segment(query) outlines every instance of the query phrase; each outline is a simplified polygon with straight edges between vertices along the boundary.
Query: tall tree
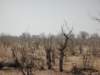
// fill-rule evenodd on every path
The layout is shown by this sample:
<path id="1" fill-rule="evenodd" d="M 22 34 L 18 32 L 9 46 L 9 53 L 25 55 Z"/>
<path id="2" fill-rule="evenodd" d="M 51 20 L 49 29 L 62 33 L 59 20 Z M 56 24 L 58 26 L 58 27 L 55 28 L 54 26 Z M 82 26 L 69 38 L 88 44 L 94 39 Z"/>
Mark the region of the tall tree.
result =
<path id="1" fill-rule="evenodd" d="M 48 69 L 52 69 L 52 58 L 53 60 L 52 56 L 53 52 L 52 46 L 53 48 L 52 44 L 53 46 L 53 38 L 50 36 L 44 40 L 45 50 L 46 54 L 46 58 L 47 64 Z"/>
<path id="2" fill-rule="evenodd" d="M 64 43 L 60 45 L 60 50 L 59 48 L 60 53 L 59 62 L 59 69 L 62 73 L 63 69 L 63 66 L 65 53 L 65 50 L 68 44 L 68 39 L 69 41 L 72 31 L 71 29 L 68 33 L 68 34 L 65 33 L 63 29 L 63 27 L 61 27 L 63 36 L 64 36 Z"/>

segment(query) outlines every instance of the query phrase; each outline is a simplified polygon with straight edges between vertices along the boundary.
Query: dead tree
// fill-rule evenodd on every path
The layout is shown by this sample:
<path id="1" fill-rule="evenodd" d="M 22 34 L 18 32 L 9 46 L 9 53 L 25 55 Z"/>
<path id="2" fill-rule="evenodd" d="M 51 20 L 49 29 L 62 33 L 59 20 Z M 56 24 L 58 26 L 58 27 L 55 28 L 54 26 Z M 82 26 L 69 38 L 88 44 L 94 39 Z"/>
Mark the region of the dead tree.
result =
<path id="1" fill-rule="evenodd" d="M 34 66 L 34 56 L 32 52 L 31 55 L 28 55 L 28 51 L 27 53 L 24 48 L 21 50 L 21 60 L 20 61 L 23 74 L 24 75 L 33 75 L 32 72 L 32 70 Z"/>
<path id="2" fill-rule="evenodd" d="M 34 75 L 32 74 L 32 70 L 34 65 L 34 62 L 33 62 L 34 61 L 34 56 L 33 56 L 33 53 L 31 53 L 32 55 L 28 55 L 27 52 L 25 51 L 25 48 L 16 48 L 16 49 L 12 49 L 13 58 L 17 67 L 19 68 L 23 75 Z M 17 53 L 18 51 L 19 50 L 20 56 L 22 57 L 18 58 Z M 16 49 L 18 49 L 16 50 Z M 20 49 L 20 50 L 19 49 Z M 17 52 L 16 52 L 17 51 Z"/>
<path id="3" fill-rule="evenodd" d="M 62 33 L 64 37 L 65 37 L 64 42 L 61 46 L 59 50 L 60 51 L 59 64 L 59 69 L 62 73 L 63 69 L 63 66 L 65 53 L 65 50 L 68 44 L 68 39 L 69 41 L 72 31 L 72 30 L 68 32 L 70 33 L 66 34 L 63 29 L 62 27 Z"/>
<path id="4" fill-rule="evenodd" d="M 52 69 L 52 37 L 48 37 L 45 41 L 45 47 L 46 55 L 47 67 L 48 69 Z"/>
<path id="5" fill-rule="evenodd" d="M 93 62 L 92 58 L 92 54 L 89 49 L 84 56 L 83 54 L 83 67 L 86 69 L 92 68 Z"/>
<path id="6" fill-rule="evenodd" d="M 17 53 L 20 48 L 16 48 L 18 47 L 11 49 L 13 58 L 14 60 L 14 62 L 19 64 L 19 67 L 20 71 L 24 74 L 22 75 L 26 75 L 24 71 L 24 67 L 22 65 L 21 61 L 18 59 L 17 54 Z M 24 60 L 23 57 L 22 59 Z M 16 52 L 16 50 L 17 50 L 17 51 Z M 17 65 L 17 67 L 18 67 L 18 66 Z"/>
<path id="7" fill-rule="evenodd" d="M 16 65 L 16 67 L 20 67 L 20 64 L 18 59 L 17 56 L 16 48 L 13 48 L 11 49 L 14 62 Z"/>
<path id="8" fill-rule="evenodd" d="M 52 68 L 51 59 L 51 49 L 47 49 L 46 52 L 47 63 L 48 69 L 51 69 Z"/>
<path id="9" fill-rule="evenodd" d="M 5 61 L 0 62 L 0 69 L 4 69 L 5 67 L 8 68 L 19 68 L 20 66 L 20 65 L 16 56 L 16 53 L 14 48 L 10 50 L 12 51 L 12 57 L 14 58 L 7 60 L 3 60 Z"/>

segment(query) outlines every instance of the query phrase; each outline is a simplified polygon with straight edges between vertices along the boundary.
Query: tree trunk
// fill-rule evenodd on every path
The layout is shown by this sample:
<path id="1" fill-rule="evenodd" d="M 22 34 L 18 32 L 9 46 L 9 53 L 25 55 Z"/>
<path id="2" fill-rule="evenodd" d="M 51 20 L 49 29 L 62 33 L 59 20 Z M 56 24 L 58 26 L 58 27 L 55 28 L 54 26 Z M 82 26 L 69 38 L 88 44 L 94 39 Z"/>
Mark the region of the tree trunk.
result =
<path id="1" fill-rule="evenodd" d="M 61 73 L 63 70 L 63 65 L 64 55 L 64 51 L 67 45 L 68 39 L 66 37 L 64 44 L 60 50 L 60 54 L 59 65 L 59 69 Z"/>
<path id="2" fill-rule="evenodd" d="M 60 72 L 63 72 L 63 65 L 64 55 L 64 51 L 62 50 L 60 50 L 60 57 L 59 64 L 59 68 Z"/>
<path id="3" fill-rule="evenodd" d="M 48 69 L 52 69 L 52 64 L 51 53 L 51 49 L 49 49 L 46 51 L 47 53 L 46 52 L 47 56 L 46 54 L 47 62 Z"/>

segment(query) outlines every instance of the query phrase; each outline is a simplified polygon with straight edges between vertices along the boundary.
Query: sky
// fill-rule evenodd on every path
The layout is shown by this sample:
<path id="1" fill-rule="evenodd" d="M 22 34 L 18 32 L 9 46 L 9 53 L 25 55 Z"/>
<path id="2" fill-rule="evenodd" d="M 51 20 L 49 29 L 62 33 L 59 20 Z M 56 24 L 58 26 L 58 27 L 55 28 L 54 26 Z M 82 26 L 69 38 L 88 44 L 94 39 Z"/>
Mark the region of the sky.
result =
<path id="1" fill-rule="evenodd" d="M 29 33 L 33 35 L 33 34 L 37 35 L 42 33 L 46 34 L 53 33 L 51 34 L 56 34 L 60 32 L 61 32 L 61 25 L 66 24 L 70 28 L 66 28 L 66 32 L 68 32 L 73 26 L 73 33 L 79 33 L 81 31 L 85 31 L 89 33 L 99 33 L 100 31 L 100 23 L 92 19 L 91 16 L 99 16 L 100 18 L 100 0 L 0 0 L 0 33 L 3 33 L 13 35 L 20 35 L 25 32 Z"/>

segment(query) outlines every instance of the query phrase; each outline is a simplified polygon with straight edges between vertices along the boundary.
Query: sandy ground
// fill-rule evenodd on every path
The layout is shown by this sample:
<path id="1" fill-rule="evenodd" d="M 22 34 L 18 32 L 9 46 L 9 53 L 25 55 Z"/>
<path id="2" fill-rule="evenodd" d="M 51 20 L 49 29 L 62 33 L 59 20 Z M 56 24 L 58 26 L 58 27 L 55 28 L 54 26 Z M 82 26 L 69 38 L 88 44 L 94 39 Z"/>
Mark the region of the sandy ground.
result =
<path id="1" fill-rule="evenodd" d="M 72 67 L 73 67 L 73 63 L 75 63 L 79 66 L 83 65 L 82 64 L 82 57 L 80 56 L 71 56 L 67 58 L 65 63 L 64 64 L 64 70 L 67 72 L 71 71 Z M 59 68 L 57 64 L 55 67 L 55 69 L 58 71 L 52 71 L 48 70 L 44 71 L 39 71 L 35 72 L 35 75 L 71 75 L 71 74 L 63 72 L 64 73 L 59 72 L 57 69 Z M 16 70 L 0 70 L 0 75 L 22 75 L 22 73 L 20 71 Z M 93 64 L 93 67 L 96 69 L 100 71 L 100 58 L 96 57 L 95 56 L 93 62 L 94 60 Z"/>
<path id="2" fill-rule="evenodd" d="M 33 74 L 35 75 L 72 75 L 69 73 L 63 72 L 53 71 L 48 70 L 44 71 L 38 71 Z M 2 70 L 0 71 L 0 75 L 22 75 L 22 73 L 16 70 L 4 70 L 6 71 Z"/>

